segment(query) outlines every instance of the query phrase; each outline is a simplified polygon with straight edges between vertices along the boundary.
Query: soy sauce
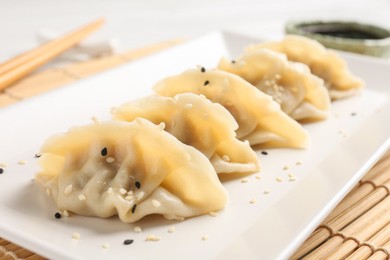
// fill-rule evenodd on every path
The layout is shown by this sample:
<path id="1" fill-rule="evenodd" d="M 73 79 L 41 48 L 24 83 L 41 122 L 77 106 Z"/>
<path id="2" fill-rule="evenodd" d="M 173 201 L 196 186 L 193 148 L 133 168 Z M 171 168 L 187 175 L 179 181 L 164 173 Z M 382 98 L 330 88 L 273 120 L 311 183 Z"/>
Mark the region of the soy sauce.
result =
<path id="1" fill-rule="evenodd" d="M 335 37 L 352 39 L 367 40 L 378 40 L 386 38 L 384 36 L 374 32 L 360 30 L 357 28 L 343 28 L 342 26 L 338 28 L 337 26 L 329 26 L 331 25 L 323 26 L 318 25 L 316 26 L 304 26 L 300 29 L 309 33 L 313 33 L 322 35 Z"/>

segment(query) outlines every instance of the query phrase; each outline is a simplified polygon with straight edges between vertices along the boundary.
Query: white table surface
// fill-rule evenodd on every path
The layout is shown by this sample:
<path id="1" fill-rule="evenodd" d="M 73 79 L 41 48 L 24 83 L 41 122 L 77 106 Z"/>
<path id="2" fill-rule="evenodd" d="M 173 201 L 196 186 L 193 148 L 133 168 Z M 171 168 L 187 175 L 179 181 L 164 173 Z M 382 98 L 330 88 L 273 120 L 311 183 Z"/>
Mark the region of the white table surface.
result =
<path id="1" fill-rule="evenodd" d="M 66 0 L 61 1 L 45 0 L 0 0 L 0 62 L 37 45 L 34 34 L 40 29 L 45 28 L 61 32 L 66 32 L 100 16 L 105 17 L 107 21 L 103 28 L 89 38 L 89 40 L 102 40 L 110 38 L 119 38 L 125 50 L 169 39 L 181 37 L 190 38 L 212 31 L 221 29 L 260 37 L 277 38 L 283 35 L 285 22 L 289 20 L 328 19 L 340 19 L 361 21 L 384 26 L 390 29 L 390 0 L 291 0 L 199 0 L 195 1 L 173 0 L 145 0 L 141 1 L 131 0 Z"/>

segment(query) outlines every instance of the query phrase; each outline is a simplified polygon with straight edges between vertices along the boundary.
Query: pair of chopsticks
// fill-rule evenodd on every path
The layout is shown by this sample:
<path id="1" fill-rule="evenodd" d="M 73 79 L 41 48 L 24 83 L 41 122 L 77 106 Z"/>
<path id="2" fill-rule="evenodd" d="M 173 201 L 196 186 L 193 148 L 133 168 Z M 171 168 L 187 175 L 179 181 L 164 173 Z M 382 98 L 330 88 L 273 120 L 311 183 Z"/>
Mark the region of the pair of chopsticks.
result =
<path id="1" fill-rule="evenodd" d="M 100 18 L 76 30 L 66 34 L 56 39 L 42 45 L 34 49 L 19 55 L 1 64 L 0 65 L 0 91 L 1 91 L 30 73 L 39 67 L 58 56 L 60 54 L 78 43 L 88 35 L 100 27 L 104 23 L 104 19 Z"/>

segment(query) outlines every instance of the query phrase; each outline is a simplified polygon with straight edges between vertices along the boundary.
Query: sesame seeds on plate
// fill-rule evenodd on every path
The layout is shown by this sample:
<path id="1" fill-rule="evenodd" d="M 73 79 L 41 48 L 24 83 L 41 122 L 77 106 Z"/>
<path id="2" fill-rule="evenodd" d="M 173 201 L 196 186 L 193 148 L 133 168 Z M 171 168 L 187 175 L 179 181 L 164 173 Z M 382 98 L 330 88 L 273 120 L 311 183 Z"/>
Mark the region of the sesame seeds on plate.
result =
<path id="1" fill-rule="evenodd" d="M 134 232 L 139 233 L 141 233 L 143 231 L 141 227 L 140 226 L 136 226 L 135 228 L 134 226 Z"/>
<path id="2" fill-rule="evenodd" d="M 284 180 L 280 177 L 276 177 L 275 180 L 278 182 L 282 182 Z"/>
<path id="3" fill-rule="evenodd" d="M 216 217 L 218 214 L 218 212 L 212 211 L 211 210 L 208 214 L 209 216 Z"/>
<path id="4" fill-rule="evenodd" d="M 168 232 L 170 233 L 174 233 L 176 230 L 175 226 L 172 226 L 168 228 Z"/>
<path id="5" fill-rule="evenodd" d="M 110 247 L 108 243 L 104 243 L 104 245 L 103 243 L 101 247 L 104 249 L 108 249 Z"/>
<path id="6" fill-rule="evenodd" d="M 19 160 L 18 163 L 20 165 L 26 165 L 27 163 L 27 161 L 25 160 Z"/>
<path id="7" fill-rule="evenodd" d="M 132 239 L 127 239 L 123 241 L 124 246 L 125 245 L 129 245 L 133 243 L 135 241 Z"/>
<path id="8" fill-rule="evenodd" d="M 66 210 L 64 210 L 62 214 L 64 217 L 69 217 L 69 212 Z"/>
<path id="9" fill-rule="evenodd" d="M 77 240 L 79 240 L 81 237 L 79 233 L 78 232 L 74 232 L 72 235 L 72 239 Z"/>
<path id="10" fill-rule="evenodd" d="M 243 178 L 243 180 L 242 178 L 240 182 L 242 183 L 246 183 L 250 180 L 247 178 Z"/>
<path id="11" fill-rule="evenodd" d="M 149 235 L 148 235 L 145 240 L 146 241 L 154 241 L 154 242 L 162 240 L 161 239 L 161 237 L 153 235 L 153 234 Z"/>

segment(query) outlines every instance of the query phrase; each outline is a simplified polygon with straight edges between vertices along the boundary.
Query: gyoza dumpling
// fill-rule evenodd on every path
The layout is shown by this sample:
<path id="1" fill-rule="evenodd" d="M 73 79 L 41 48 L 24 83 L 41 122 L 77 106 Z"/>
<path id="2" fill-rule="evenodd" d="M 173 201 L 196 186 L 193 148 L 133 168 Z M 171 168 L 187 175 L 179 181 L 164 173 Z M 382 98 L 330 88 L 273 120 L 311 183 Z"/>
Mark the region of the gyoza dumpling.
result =
<path id="1" fill-rule="evenodd" d="M 238 138 L 242 140 L 248 140 L 251 145 L 263 144 L 270 146 L 297 147 L 306 147 L 308 140 L 308 134 L 296 121 L 292 119 L 280 109 L 280 105 L 274 101 L 271 96 L 265 94 L 249 83 L 234 74 L 218 70 L 207 70 L 201 68 L 188 70 L 181 74 L 163 79 L 154 86 L 154 90 L 159 94 L 165 96 L 173 96 L 180 93 L 190 92 L 204 95 L 213 102 L 220 103 L 233 115 L 239 126 L 236 132 Z"/>
<path id="2" fill-rule="evenodd" d="M 49 138 L 44 144 L 41 150 L 40 163 L 42 170 L 36 177 L 37 181 L 43 185 L 54 200 L 60 210 L 67 210 L 81 215 L 107 218 L 116 215 L 124 222 L 128 223 L 136 221 L 149 214 L 161 214 L 170 219 L 179 219 L 198 215 L 221 209 L 226 205 L 227 195 L 208 159 L 199 151 L 182 143 L 161 128 L 144 119 L 138 119 L 133 122 L 114 121 L 71 128 L 67 133 Z"/>
<path id="3" fill-rule="evenodd" d="M 327 49 L 322 45 L 316 41 L 302 36 L 289 35 L 279 42 L 267 42 L 250 46 L 245 50 L 248 52 L 255 51 L 261 48 L 265 48 L 284 53 L 286 54 L 289 60 L 303 63 L 309 66 L 312 73 L 325 80 L 325 84 L 329 91 L 332 99 L 338 99 L 350 96 L 356 94 L 362 88 L 364 84 L 362 80 L 352 74 L 349 70 L 345 61 L 335 52 Z"/>
<path id="4" fill-rule="evenodd" d="M 156 124 L 164 123 L 166 131 L 172 134 L 181 141 L 196 148 L 208 157 L 212 163 L 217 173 L 246 172 L 255 172 L 259 170 L 259 163 L 256 154 L 251 148 L 248 143 L 240 141 L 235 137 L 235 131 L 238 127 L 237 123 L 229 112 L 222 106 L 196 94 L 189 93 L 177 94 L 174 98 L 158 96 L 151 96 L 132 102 L 126 103 L 113 111 L 114 119 L 129 121 L 133 121 L 135 118 L 140 117 L 147 119 Z"/>
<path id="5" fill-rule="evenodd" d="M 289 62 L 284 54 L 265 49 L 260 49 L 245 54 L 239 57 L 233 62 L 225 58 L 221 59 L 218 66 L 219 69 L 233 73 L 243 78 L 267 94 L 271 95 L 281 106 L 282 110 L 295 119 L 309 121 L 325 119 L 328 116 L 330 107 L 330 100 L 328 92 L 321 79 L 311 74 L 310 69 L 304 64 L 293 62 Z"/>

